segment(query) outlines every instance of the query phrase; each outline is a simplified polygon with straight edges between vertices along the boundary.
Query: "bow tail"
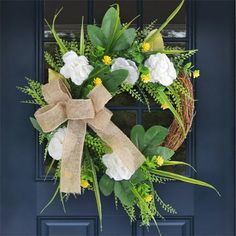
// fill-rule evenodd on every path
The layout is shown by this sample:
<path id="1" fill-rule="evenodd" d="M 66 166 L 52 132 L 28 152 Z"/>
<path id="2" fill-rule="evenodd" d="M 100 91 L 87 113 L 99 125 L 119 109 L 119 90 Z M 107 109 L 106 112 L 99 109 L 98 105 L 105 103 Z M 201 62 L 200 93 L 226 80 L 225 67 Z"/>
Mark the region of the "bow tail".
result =
<path id="1" fill-rule="evenodd" d="M 60 187 L 60 191 L 65 193 L 69 193 L 80 194 L 81 192 L 81 188 L 80 184 L 81 178 L 80 173 L 81 175 L 81 166 L 83 151 L 84 142 L 86 131 L 86 122 L 82 120 L 69 120 L 68 123 L 65 138 L 63 144 L 62 160 L 61 165 Z"/>
<path id="2" fill-rule="evenodd" d="M 97 113 L 95 118 L 91 120 L 88 120 L 88 124 L 94 131 L 106 144 L 112 148 L 113 152 L 115 152 L 120 160 L 123 164 L 125 166 L 129 169 L 129 171 L 133 173 L 142 165 L 145 160 L 144 156 L 143 155 L 126 135 L 111 121 L 110 120 L 111 115 L 110 111 L 105 108 L 98 113 Z"/>

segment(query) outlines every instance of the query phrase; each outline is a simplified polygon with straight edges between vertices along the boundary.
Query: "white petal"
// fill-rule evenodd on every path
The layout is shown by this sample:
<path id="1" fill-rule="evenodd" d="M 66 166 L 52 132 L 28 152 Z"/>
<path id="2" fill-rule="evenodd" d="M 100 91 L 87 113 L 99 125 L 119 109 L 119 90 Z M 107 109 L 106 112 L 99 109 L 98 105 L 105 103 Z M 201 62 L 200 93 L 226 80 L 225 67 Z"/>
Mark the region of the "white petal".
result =
<path id="1" fill-rule="evenodd" d="M 65 64 L 69 64 L 75 62 L 77 59 L 78 61 L 78 55 L 73 51 L 69 51 L 63 55 L 63 60 Z"/>

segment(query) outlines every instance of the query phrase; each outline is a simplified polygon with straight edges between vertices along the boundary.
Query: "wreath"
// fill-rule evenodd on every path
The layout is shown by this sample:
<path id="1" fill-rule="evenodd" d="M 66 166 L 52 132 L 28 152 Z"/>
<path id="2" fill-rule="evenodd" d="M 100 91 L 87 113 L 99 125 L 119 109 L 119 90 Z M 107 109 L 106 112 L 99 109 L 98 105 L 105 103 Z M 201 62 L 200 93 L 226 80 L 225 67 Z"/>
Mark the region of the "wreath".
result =
<path id="1" fill-rule="evenodd" d="M 36 81 L 27 78 L 28 86 L 18 88 L 33 98 L 24 102 L 31 104 L 36 104 L 40 107 L 30 119 L 34 128 L 39 132 L 39 143 L 44 145 L 45 149 L 44 159 L 51 162 L 46 171 L 46 177 L 50 174 L 55 181 L 57 188 L 48 204 L 43 208 L 42 212 L 49 206 L 58 195 L 64 208 L 64 203 L 72 195 L 84 193 L 88 190 L 93 191 L 95 195 L 100 222 L 102 226 L 102 206 L 100 198 L 101 193 L 106 196 L 114 194 L 116 203 L 121 204 L 132 222 L 136 220 L 136 210 L 140 215 L 142 225 L 149 226 L 150 221 L 154 221 L 157 227 L 156 217 L 163 218 L 158 208 L 162 208 L 169 213 L 176 214 L 175 209 L 163 201 L 155 188 L 155 184 L 162 184 L 168 181 L 176 180 L 212 188 L 218 193 L 216 189 L 208 183 L 168 171 L 165 167 L 170 166 L 183 165 L 191 167 L 188 163 L 172 160 L 174 154 L 184 141 L 191 127 L 194 111 L 194 100 L 192 84 L 190 78 L 195 78 L 199 76 L 199 70 L 195 70 L 189 58 L 195 54 L 197 50 L 182 50 L 178 48 L 165 47 L 161 32 L 174 17 L 184 4 L 183 0 L 163 24 L 156 30 L 154 21 L 143 29 L 135 29 L 130 26 L 136 18 L 125 24 L 121 24 L 119 4 L 112 5 L 104 15 L 101 26 L 93 25 L 88 25 L 86 33 L 82 22 L 79 43 L 75 40 L 69 41 L 60 38 L 55 29 L 55 22 L 61 10 L 56 13 L 51 25 L 46 21 L 58 46 L 53 55 L 45 51 L 45 59 L 50 67 L 48 71 L 48 83 L 43 85 Z M 111 120 L 112 112 L 105 107 L 111 98 L 123 93 L 127 93 L 141 103 L 145 104 L 151 113 L 150 98 L 163 109 L 169 109 L 175 118 L 169 128 L 156 125 L 146 130 L 140 124 L 133 127 L 128 138 Z"/>

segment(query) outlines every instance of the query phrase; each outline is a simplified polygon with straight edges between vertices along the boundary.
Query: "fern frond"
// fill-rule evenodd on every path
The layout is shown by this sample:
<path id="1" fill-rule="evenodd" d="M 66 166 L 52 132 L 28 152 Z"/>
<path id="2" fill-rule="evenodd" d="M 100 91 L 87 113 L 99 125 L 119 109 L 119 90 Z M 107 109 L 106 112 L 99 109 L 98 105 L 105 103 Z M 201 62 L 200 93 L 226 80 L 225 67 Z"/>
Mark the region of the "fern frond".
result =
<path id="1" fill-rule="evenodd" d="M 25 101 L 25 103 L 34 104 L 39 104 L 37 105 L 42 106 L 46 105 L 46 102 L 45 102 L 42 94 L 41 85 L 40 83 L 31 79 L 27 78 L 26 78 L 28 85 L 29 86 L 19 87 L 18 85 L 17 89 L 23 93 L 24 93 L 32 97 L 33 100 L 29 100 Z M 32 103 L 33 102 L 35 103 Z"/>
<path id="2" fill-rule="evenodd" d="M 61 165 L 61 161 L 60 159 L 57 163 L 57 165 L 56 170 L 54 174 L 53 179 L 55 182 L 60 178 Z"/>
<path id="3" fill-rule="evenodd" d="M 54 71 L 59 72 L 60 70 L 58 65 L 55 59 L 54 58 L 49 52 L 45 51 L 44 54 L 45 61 L 47 62 L 47 63 Z"/>
<path id="4" fill-rule="evenodd" d="M 181 82 L 177 80 L 175 80 L 171 85 L 170 87 L 174 89 L 176 92 L 177 93 L 181 94 L 188 98 L 189 100 L 193 100 L 193 99 L 186 88 L 185 88 Z"/>
<path id="5" fill-rule="evenodd" d="M 155 192 L 155 196 L 156 200 L 163 209 L 167 212 L 171 214 L 177 214 L 176 210 L 170 205 L 165 203 L 160 197 L 157 193 L 158 192 Z"/>
<path id="6" fill-rule="evenodd" d="M 135 207 L 133 206 L 127 206 L 123 204 L 121 204 L 123 208 L 129 217 L 130 219 L 130 223 L 134 222 L 135 220 L 136 222 Z"/>
<path id="7" fill-rule="evenodd" d="M 85 144 L 94 151 L 101 157 L 102 156 L 106 153 L 110 151 L 109 147 L 99 138 L 97 137 L 93 137 L 91 134 L 87 133 L 85 137 Z"/>
<path id="8" fill-rule="evenodd" d="M 144 102 L 141 95 L 140 94 L 134 87 L 133 85 L 127 83 L 123 83 L 122 82 L 121 87 L 117 93 L 115 94 L 119 94 L 123 92 L 126 92 L 138 101 L 142 103 L 144 103 Z"/>
<path id="9" fill-rule="evenodd" d="M 172 88 L 174 87 L 169 86 L 167 87 L 169 91 L 168 90 L 168 95 L 171 97 L 174 104 L 177 109 L 177 110 L 180 114 L 182 110 L 181 102 L 181 98 L 178 92 L 174 91 L 176 90 Z"/>

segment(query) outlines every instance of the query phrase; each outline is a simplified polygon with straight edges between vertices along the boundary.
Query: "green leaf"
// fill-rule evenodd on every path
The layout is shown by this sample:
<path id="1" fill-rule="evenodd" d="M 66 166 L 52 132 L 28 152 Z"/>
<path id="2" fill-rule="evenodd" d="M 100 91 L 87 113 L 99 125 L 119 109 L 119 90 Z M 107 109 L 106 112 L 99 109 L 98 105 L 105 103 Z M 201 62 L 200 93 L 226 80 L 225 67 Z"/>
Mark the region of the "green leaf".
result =
<path id="1" fill-rule="evenodd" d="M 181 2 L 177 7 L 166 20 L 160 27 L 158 30 L 158 32 L 161 32 L 169 23 L 176 15 L 182 7 L 185 1 L 186 0 L 182 0 Z"/>
<path id="2" fill-rule="evenodd" d="M 188 177 L 173 173 L 165 171 L 159 170 L 150 169 L 150 173 L 151 172 L 160 176 L 169 178 L 177 180 L 184 182 L 189 183 L 206 187 L 210 188 L 216 191 L 219 196 L 220 196 L 220 194 L 217 189 L 213 186 L 205 182 L 199 180 L 193 179 Z"/>
<path id="3" fill-rule="evenodd" d="M 82 17 L 82 21 L 80 35 L 80 55 L 84 55 L 85 46 L 84 33 L 84 27 L 83 23 L 84 17 Z"/>
<path id="4" fill-rule="evenodd" d="M 101 29 L 98 27 L 94 25 L 88 25 L 87 28 L 88 33 L 89 37 L 89 38 L 94 46 L 96 46 L 105 47 L 106 41 L 105 37 Z"/>
<path id="5" fill-rule="evenodd" d="M 155 146 L 151 146 L 146 149 L 145 150 L 145 155 L 150 156 L 160 156 L 166 161 L 170 160 L 170 159 L 174 154 L 175 152 L 172 150 L 168 148 L 160 146 L 156 147 Z"/>
<path id="6" fill-rule="evenodd" d="M 139 168 L 132 176 L 129 181 L 130 181 L 134 184 L 137 184 L 142 182 L 145 181 L 145 176 L 141 169 Z"/>
<path id="7" fill-rule="evenodd" d="M 124 69 L 120 69 L 113 71 L 102 78 L 103 82 L 103 84 L 109 92 L 116 92 L 119 86 L 124 82 L 128 75 L 128 71 Z"/>
<path id="8" fill-rule="evenodd" d="M 132 44 L 136 36 L 136 30 L 134 28 L 130 28 L 130 29 L 125 30 L 121 37 L 118 39 L 113 47 L 114 52 L 115 51 L 118 51 L 123 50 L 129 48 Z"/>
<path id="9" fill-rule="evenodd" d="M 100 226 L 102 230 L 102 210 L 100 194 L 99 187 L 97 179 L 96 171 L 93 160 L 90 155 L 89 151 L 88 150 L 86 146 L 86 150 L 87 156 L 89 159 L 92 173 L 93 177 L 93 188 L 95 195 L 97 206 L 98 213 L 100 222 Z"/>
<path id="10" fill-rule="evenodd" d="M 189 164 L 185 162 L 179 161 L 165 161 L 163 165 L 163 166 L 167 166 L 180 165 L 184 165 L 190 167 L 196 172 L 197 172 L 195 168 Z"/>
<path id="11" fill-rule="evenodd" d="M 121 26 L 119 15 L 119 5 L 117 5 L 117 11 L 114 7 L 110 7 L 105 14 L 102 21 L 101 29 L 103 33 L 107 39 L 107 40 L 112 41 L 113 41 L 114 37 L 118 30 L 120 30 Z"/>
<path id="12" fill-rule="evenodd" d="M 33 127 L 40 132 L 44 133 L 43 132 L 43 131 L 35 118 L 31 117 L 30 116 L 30 120 L 31 122 Z"/>
<path id="13" fill-rule="evenodd" d="M 122 181 L 115 182 L 114 192 L 117 197 L 118 197 L 122 204 L 126 205 L 127 206 L 131 206 L 133 205 L 135 196 L 133 194 L 131 188 L 131 184 L 127 181 L 124 180 Z"/>
<path id="14" fill-rule="evenodd" d="M 161 99 L 163 104 L 167 104 L 170 110 L 179 124 L 183 131 L 183 134 L 186 135 L 185 128 L 181 118 L 179 114 L 170 101 L 164 91 L 159 89 L 160 90 L 157 90 L 158 93 Z"/>
<path id="15" fill-rule="evenodd" d="M 159 33 L 157 29 L 153 30 L 152 30 L 147 36 L 144 41 L 150 44 L 150 50 L 151 52 L 155 51 L 159 51 L 164 50 L 164 43 L 163 38 L 160 32 Z"/>
<path id="16" fill-rule="evenodd" d="M 145 145 L 143 149 L 141 150 L 140 151 L 147 155 L 146 152 L 148 153 L 148 149 L 154 149 L 158 147 L 164 140 L 166 136 L 168 133 L 168 129 L 164 128 L 166 127 L 158 126 L 153 126 L 147 130 L 144 137 L 144 143 Z"/>
<path id="17" fill-rule="evenodd" d="M 58 186 L 52 197 L 49 201 L 40 212 L 41 215 L 47 207 L 48 208 L 51 204 L 52 204 L 56 197 L 59 192 L 60 188 L 60 184 L 58 184 Z"/>
<path id="18" fill-rule="evenodd" d="M 103 194 L 103 195 L 108 196 L 113 192 L 114 188 L 115 181 L 105 174 L 105 175 L 102 176 L 99 182 L 100 189 Z"/>
<path id="19" fill-rule="evenodd" d="M 142 150 L 144 146 L 144 139 L 145 131 L 143 127 L 144 126 L 139 125 L 135 125 L 132 129 L 131 131 L 131 135 L 130 136 L 131 140 L 134 144 L 139 150 Z"/>
<path id="20" fill-rule="evenodd" d="M 55 15 L 53 19 L 53 22 L 51 27 L 50 24 L 45 20 L 54 37 L 54 38 L 56 41 L 62 53 L 63 54 L 64 54 L 68 51 L 62 40 L 60 38 L 56 32 L 55 27 L 55 23 L 58 16 L 63 9 L 62 7 Z"/>

